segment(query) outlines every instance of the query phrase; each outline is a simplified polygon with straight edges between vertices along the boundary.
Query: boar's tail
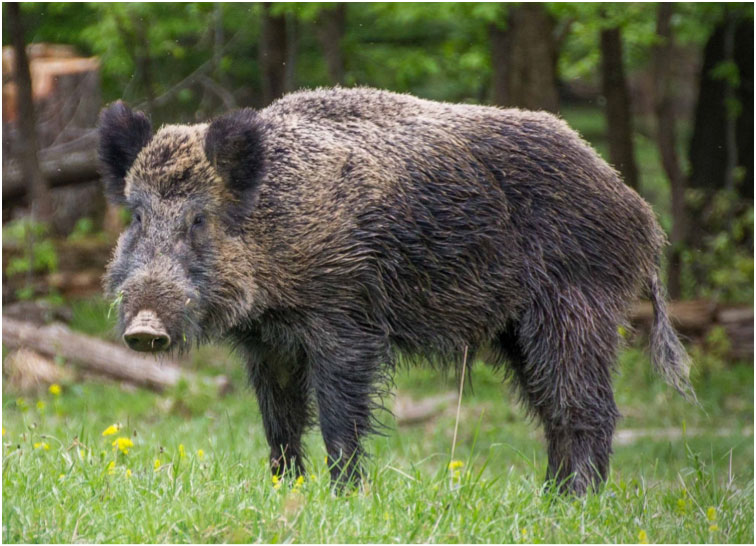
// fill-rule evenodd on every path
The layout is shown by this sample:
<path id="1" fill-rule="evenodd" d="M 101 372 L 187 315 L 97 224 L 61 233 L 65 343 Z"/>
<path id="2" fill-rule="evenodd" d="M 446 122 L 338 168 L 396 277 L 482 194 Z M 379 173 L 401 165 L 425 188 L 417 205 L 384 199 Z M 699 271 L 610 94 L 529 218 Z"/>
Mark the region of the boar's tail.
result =
<path id="1" fill-rule="evenodd" d="M 671 323 L 667 312 L 664 289 L 656 272 L 650 276 L 648 288 L 653 308 L 654 316 L 650 334 L 650 348 L 651 358 L 654 368 L 668 384 L 672 386 L 691 402 L 697 403 L 697 398 L 689 380 L 690 359 L 685 349 L 679 339 Z"/>

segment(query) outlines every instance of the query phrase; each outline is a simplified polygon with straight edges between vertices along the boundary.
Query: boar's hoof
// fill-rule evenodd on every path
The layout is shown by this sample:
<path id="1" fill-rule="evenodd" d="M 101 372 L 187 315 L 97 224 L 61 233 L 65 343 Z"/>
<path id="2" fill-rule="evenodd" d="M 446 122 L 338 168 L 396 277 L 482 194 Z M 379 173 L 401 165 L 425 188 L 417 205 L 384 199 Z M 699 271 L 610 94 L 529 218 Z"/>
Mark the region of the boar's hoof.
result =
<path id="1" fill-rule="evenodd" d="M 147 352 L 155 352 L 166 350 L 170 345 L 171 340 L 162 323 L 158 317 L 153 311 L 147 310 L 141 310 L 130 323 L 125 332 L 123 338 L 127 345 L 133 350 Z"/>

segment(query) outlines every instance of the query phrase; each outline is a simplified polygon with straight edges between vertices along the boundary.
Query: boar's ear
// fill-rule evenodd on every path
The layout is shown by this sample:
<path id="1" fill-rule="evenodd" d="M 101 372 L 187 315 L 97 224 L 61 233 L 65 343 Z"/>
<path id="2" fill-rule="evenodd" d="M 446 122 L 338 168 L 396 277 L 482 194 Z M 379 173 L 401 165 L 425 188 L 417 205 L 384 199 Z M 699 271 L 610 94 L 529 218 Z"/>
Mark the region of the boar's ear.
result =
<path id="1" fill-rule="evenodd" d="M 229 219 L 233 222 L 242 221 L 255 205 L 257 192 L 264 168 L 263 137 L 263 123 L 254 109 L 246 108 L 226 114 L 214 120 L 208 128 L 205 139 L 204 148 L 207 159 L 224 181 L 236 200 L 227 211 Z"/>
<path id="2" fill-rule="evenodd" d="M 106 196 L 115 203 L 125 203 L 124 178 L 140 151 L 149 141 L 152 135 L 151 123 L 144 113 L 132 111 L 126 104 L 119 100 L 112 104 L 101 112 L 99 122 L 99 146 L 98 153 L 105 185 Z"/>

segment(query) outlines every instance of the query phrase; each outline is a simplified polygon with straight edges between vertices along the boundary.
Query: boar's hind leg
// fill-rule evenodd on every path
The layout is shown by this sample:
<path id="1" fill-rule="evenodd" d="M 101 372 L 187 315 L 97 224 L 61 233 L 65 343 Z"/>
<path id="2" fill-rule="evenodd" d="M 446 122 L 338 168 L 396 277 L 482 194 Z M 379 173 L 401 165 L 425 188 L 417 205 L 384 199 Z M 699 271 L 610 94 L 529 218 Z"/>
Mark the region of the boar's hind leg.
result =
<path id="1" fill-rule="evenodd" d="M 519 327 L 501 338 L 514 376 L 530 408 L 542 420 L 548 445 L 548 477 L 560 490 L 582 495 L 589 488 L 595 489 L 606 479 L 611 451 L 611 443 L 616 421 L 619 416 L 614 400 L 611 383 L 611 373 L 617 345 L 617 322 L 613 315 L 575 289 L 568 289 L 556 294 L 542 296 L 522 317 Z"/>
<path id="2" fill-rule="evenodd" d="M 304 460 L 305 456 L 301 441 L 302 436 L 312 422 L 308 379 L 303 359 L 291 356 L 287 357 L 265 348 L 255 343 L 247 342 L 246 346 L 248 357 L 248 368 L 251 382 L 255 390 L 267 440 L 271 450 L 270 459 L 271 471 L 275 476 L 292 471 L 299 475 L 304 474 Z"/>
<path id="3" fill-rule="evenodd" d="M 375 400 L 382 386 L 382 371 L 387 361 L 388 350 L 385 342 L 378 336 L 362 333 L 340 334 L 337 340 L 330 339 L 329 348 L 313 351 L 312 358 L 313 382 L 316 393 L 321 431 L 327 452 L 332 481 L 339 487 L 349 484 L 355 485 L 360 479 L 360 459 L 363 454 L 361 442 L 365 435 L 374 431 L 373 411 L 381 406 Z"/>

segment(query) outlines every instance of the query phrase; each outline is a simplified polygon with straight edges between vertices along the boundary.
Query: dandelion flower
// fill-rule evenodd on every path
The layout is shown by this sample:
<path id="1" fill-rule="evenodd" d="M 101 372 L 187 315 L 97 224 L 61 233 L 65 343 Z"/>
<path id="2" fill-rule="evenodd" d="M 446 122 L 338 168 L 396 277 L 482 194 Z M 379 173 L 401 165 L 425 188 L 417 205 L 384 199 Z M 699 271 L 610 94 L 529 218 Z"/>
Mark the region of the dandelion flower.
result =
<path id="1" fill-rule="evenodd" d="M 61 394 L 62 390 L 61 386 L 56 383 L 54 383 L 50 385 L 48 390 L 51 394 L 55 396 L 59 396 Z"/>
<path id="2" fill-rule="evenodd" d="M 154 470 L 157 471 L 159 470 L 161 464 L 159 459 L 155 459 L 154 464 Z"/>
<path id="3" fill-rule="evenodd" d="M 198 449 L 197 451 L 197 455 L 200 460 L 202 460 L 204 457 L 204 450 L 202 449 Z"/>
<path id="4" fill-rule="evenodd" d="M 132 476 L 132 472 L 131 470 L 127 468 L 125 472 L 125 476 L 126 478 L 130 478 Z"/>
<path id="5" fill-rule="evenodd" d="M 115 474 L 115 468 L 116 464 L 115 461 L 111 461 L 108 465 L 107 467 L 107 471 L 109 475 L 111 475 Z"/>
<path id="6" fill-rule="evenodd" d="M 304 476 L 301 476 L 301 475 L 297 477 L 296 481 L 296 485 L 301 486 L 302 486 L 305 480 Z"/>
<path id="7" fill-rule="evenodd" d="M 36 402 L 36 406 L 39 411 L 43 411 L 44 410 L 46 405 L 44 401 L 40 400 L 39 400 Z"/>
<path id="8" fill-rule="evenodd" d="M 113 441 L 112 445 L 114 449 L 118 449 L 125 454 L 128 454 L 129 448 L 134 446 L 134 445 L 131 439 L 127 437 L 118 437 Z"/>
<path id="9" fill-rule="evenodd" d="M 65 474 L 59 474 L 59 475 L 58 479 L 61 480 L 63 480 L 65 478 Z"/>
<path id="10" fill-rule="evenodd" d="M 185 458 L 185 449 L 183 444 L 179 444 L 178 449 L 180 459 L 181 458 Z"/>
<path id="11" fill-rule="evenodd" d="M 641 544 L 648 544 L 648 538 L 647 534 L 645 530 L 640 530 L 638 534 L 638 542 Z"/>
<path id="12" fill-rule="evenodd" d="M 709 526 L 709 530 L 710 532 L 714 532 L 718 530 L 719 529 L 717 524 L 713 524 Z"/>
<path id="13" fill-rule="evenodd" d="M 464 462 L 460 460 L 453 460 L 449 463 L 448 467 L 450 471 L 456 471 L 464 466 Z"/>
<path id="14" fill-rule="evenodd" d="M 107 436 L 115 434 L 123 427 L 120 423 L 116 423 L 112 425 L 111 425 L 105 429 L 102 433 L 102 436 Z"/>
<path id="15" fill-rule="evenodd" d="M 280 489 L 282 483 L 278 476 L 277 475 L 273 475 L 271 479 L 274 489 L 276 490 Z"/>
<path id="16" fill-rule="evenodd" d="M 717 519 L 717 515 L 715 507 L 711 506 L 709 507 L 708 507 L 706 515 L 708 520 L 713 522 Z"/>
<path id="17" fill-rule="evenodd" d="M 521 530 L 521 534 L 523 538 L 526 538 L 528 533 L 528 532 L 526 528 L 522 528 Z"/>
<path id="18" fill-rule="evenodd" d="M 33 444 L 33 448 L 35 449 L 39 449 L 41 448 L 45 450 L 49 450 L 50 448 L 49 444 L 46 442 L 37 442 Z"/>

